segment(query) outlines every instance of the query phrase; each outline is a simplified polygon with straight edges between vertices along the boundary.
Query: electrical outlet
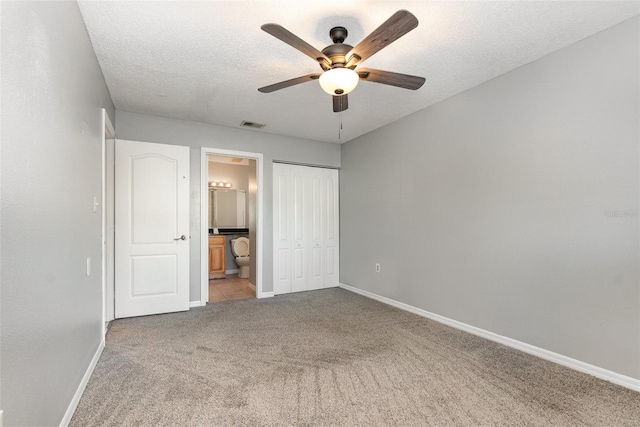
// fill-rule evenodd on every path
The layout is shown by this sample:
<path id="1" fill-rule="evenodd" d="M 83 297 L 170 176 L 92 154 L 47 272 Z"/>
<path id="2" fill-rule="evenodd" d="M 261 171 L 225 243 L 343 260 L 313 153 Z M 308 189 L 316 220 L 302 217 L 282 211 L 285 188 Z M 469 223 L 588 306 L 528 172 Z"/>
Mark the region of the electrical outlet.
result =
<path id="1" fill-rule="evenodd" d="M 3 412 L 4 411 L 0 410 L 0 427 L 3 427 Z"/>
<path id="2" fill-rule="evenodd" d="M 375 269 L 376 273 L 380 273 L 380 264 L 378 263 L 375 264 Z"/>

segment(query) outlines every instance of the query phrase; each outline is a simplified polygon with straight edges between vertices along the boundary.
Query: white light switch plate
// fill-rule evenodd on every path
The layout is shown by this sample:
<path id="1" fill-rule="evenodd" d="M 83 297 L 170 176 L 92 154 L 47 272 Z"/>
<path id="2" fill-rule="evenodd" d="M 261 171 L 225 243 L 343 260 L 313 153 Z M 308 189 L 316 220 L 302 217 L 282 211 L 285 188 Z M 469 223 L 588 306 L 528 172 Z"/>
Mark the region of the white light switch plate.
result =
<path id="1" fill-rule="evenodd" d="M 88 257 L 86 261 L 86 275 L 89 276 L 91 275 L 91 257 Z"/>

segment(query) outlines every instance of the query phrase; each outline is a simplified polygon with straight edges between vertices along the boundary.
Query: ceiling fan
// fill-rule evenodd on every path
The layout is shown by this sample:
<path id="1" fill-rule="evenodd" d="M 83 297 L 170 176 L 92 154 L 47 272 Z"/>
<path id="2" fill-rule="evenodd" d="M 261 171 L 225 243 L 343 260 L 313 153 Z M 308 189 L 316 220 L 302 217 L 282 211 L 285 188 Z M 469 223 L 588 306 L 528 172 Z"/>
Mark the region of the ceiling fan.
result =
<path id="1" fill-rule="evenodd" d="M 356 86 L 359 80 L 385 84 L 412 90 L 418 90 L 424 83 L 426 78 L 392 72 L 366 68 L 355 70 L 358 65 L 379 51 L 418 26 L 418 20 L 414 15 L 405 10 L 400 10 L 395 13 L 375 30 L 354 47 L 344 43 L 348 33 L 346 28 L 339 26 L 331 29 L 329 34 L 334 43 L 320 51 L 315 48 L 278 24 L 269 23 L 261 26 L 262 30 L 285 42 L 318 62 L 324 72 L 310 74 L 259 88 L 259 92 L 268 93 L 302 83 L 318 79 L 323 90 L 333 96 L 333 112 L 345 111 L 348 107 L 348 95 Z"/>

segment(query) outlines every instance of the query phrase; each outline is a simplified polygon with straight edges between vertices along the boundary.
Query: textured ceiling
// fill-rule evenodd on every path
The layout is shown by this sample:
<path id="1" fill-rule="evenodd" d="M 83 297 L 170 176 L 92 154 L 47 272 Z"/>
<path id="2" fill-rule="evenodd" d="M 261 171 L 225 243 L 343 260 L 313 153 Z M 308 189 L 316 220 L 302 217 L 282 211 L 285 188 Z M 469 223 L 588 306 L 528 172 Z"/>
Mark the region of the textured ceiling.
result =
<path id="1" fill-rule="evenodd" d="M 116 108 L 121 110 L 236 127 L 243 121 L 266 123 L 266 127 L 257 131 L 331 142 L 344 142 L 383 126 L 614 25 L 640 13 L 640 2 L 531 1 L 490 2 L 416 1 L 168 1 L 81 1 L 80 8 Z M 355 45 L 399 9 L 407 9 L 420 20 L 417 28 L 365 61 L 361 66 L 426 77 L 426 82 L 420 90 L 414 91 L 363 81 L 349 96 L 349 110 L 333 114 L 331 97 L 322 91 L 317 80 L 267 94 L 258 92 L 257 88 L 321 70 L 315 61 L 259 29 L 263 23 L 278 23 L 320 50 L 331 43 L 328 33 L 333 26 L 343 25 L 350 31 L 345 43 Z"/>

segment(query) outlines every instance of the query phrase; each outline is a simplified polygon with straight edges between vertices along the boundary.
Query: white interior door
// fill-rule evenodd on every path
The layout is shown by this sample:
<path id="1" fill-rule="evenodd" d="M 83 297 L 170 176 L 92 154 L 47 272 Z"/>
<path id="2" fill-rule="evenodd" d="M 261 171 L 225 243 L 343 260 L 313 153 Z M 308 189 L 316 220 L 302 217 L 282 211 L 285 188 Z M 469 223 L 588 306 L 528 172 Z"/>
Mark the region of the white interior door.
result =
<path id="1" fill-rule="evenodd" d="M 189 310 L 189 147 L 131 141 L 116 140 L 115 159 L 115 317 L 119 318 Z"/>
<path id="2" fill-rule="evenodd" d="M 274 164 L 274 294 L 280 294 L 339 286 L 338 264 L 339 260 L 339 247 L 338 170 L 291 165 Z"/>

